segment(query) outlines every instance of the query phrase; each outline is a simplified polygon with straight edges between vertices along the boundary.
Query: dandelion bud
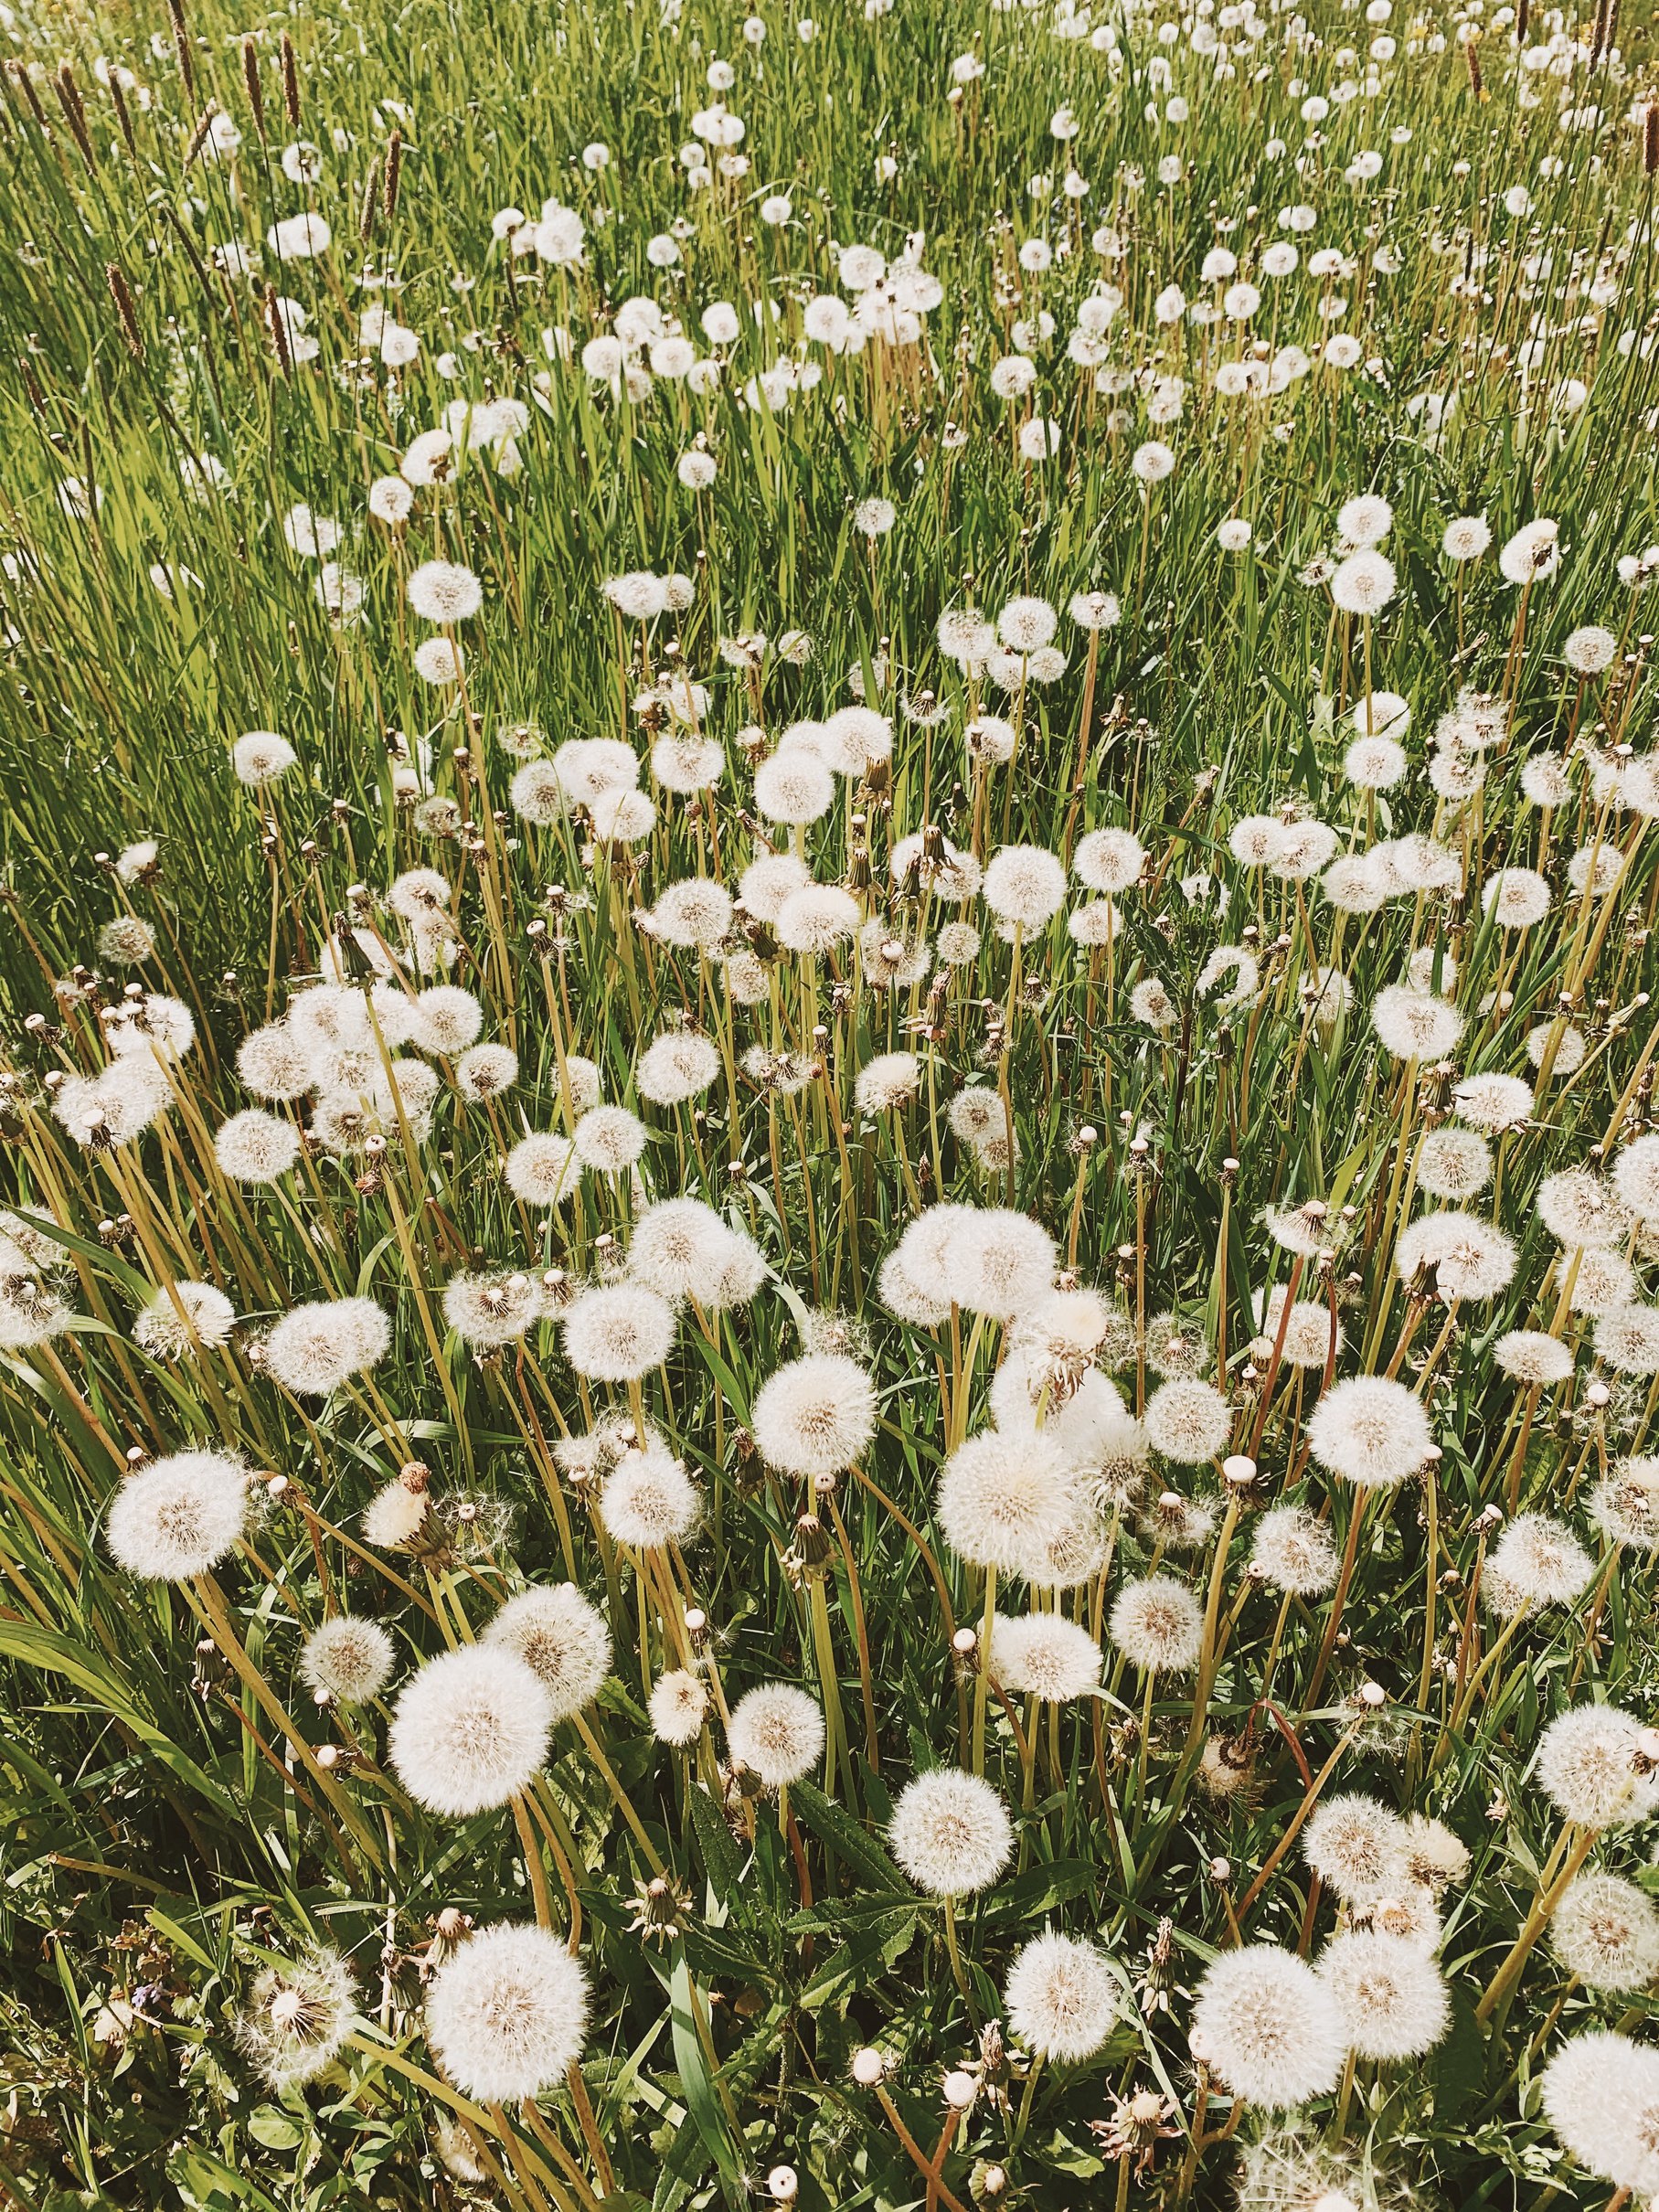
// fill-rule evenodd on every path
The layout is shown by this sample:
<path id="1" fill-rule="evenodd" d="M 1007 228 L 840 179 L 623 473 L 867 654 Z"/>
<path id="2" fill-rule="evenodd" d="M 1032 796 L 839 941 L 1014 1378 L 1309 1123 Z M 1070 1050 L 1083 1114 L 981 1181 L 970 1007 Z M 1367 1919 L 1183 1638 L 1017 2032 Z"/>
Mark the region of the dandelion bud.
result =
<path id="1" fill-rule="evenodd" d="M 782 2204 L 793 2203 L 798 2191 L 798 2177 L 794 2168 L 781 2164 L 771 2169 L 767 2177 L 768 2193 L 774 2203 Z"/>
<path id="2" fill-rule="evenodd" d="M 1218 1884 L 1226 1884 L 1230 1880 L 1232 1872 L 1230 1861 L 1224 1856 L 1215 1856 L 1208 1862 L 1208 1872 L 1211 1879 Z"/>
<path id="3" fill-rule="evenodd" d="M 1222 1472 L 1228 1484 L 1241 1489 L 1247 1488 L 1254 1483 L 1258 1472 L 1256 1462 L 1246 1454 L 1230 1454 L 1222 1462 Z"/>
<path id="4" fill-rule="evenodd" d="M 855 2081 L 864 2088 L 874 2088 L 883 2082 L 887 2070 L 887 2064 L 881 2053 L 872 2047 L 866 2047 L 854 2053 L 850 2069 Z"/>
<path id="5" fill-rule="evenodd" d="M 955 2111 L 964 2112 L 972 2107 L 977 2091 L 977 2085 L 972 2073 L 964 2069 L 952 2069 L 944 2075 L 941 2084 L 941 2090 L 946 2103 Z"/>

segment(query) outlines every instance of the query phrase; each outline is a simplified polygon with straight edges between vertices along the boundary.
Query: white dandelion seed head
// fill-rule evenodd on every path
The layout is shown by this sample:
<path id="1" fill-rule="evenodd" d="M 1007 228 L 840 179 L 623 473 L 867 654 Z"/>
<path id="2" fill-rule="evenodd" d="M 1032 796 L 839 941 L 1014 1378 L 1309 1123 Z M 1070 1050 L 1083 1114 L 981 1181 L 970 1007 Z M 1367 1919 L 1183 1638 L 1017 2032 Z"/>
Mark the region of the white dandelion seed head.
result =
<path id="1" fill-rule="evenodd" d="M 1428 1415 L 1415 1394 L 1404 1385 L 1388 1377 L 1362 1376 L 1338 1382 L 1323 1395 L 1308 1421 L 1306 1432 L 1312 1455 L 1323 1468 L 1362 1487 L 1392 1486 L 1412 1476 L 1426 1461 L 1433 1441 Z"/>
<path id="2" fill-rule="evenodd" d="M 598 1694 L 611 1670 L 611 1639 L 603 1614 L 571 1583 L 526 1589 L 504 1605 L 484 1630 L 484 1643 L 504 1646 L 523 1661 L 544 1686 L 552 1721 L 559 1722 L 585 1707 Z"/>
<path id="3" fill-rule="evenodd" d="M 1609 1873 L 1593 1869 L 1576 1876 L 1559 1899 L 1550 1920 L 1551 1941 L 1564 1966 L 1593 1990 L 1618 1994 L 1640 1992 L 1659 1973 L 1659 1910 L 1637 1884 Z"/>
<path id="4" fill-rule="evenodd" d="M 728 1749 L 733 1765 L 753 1775 L 767 1789 L 782 1789 L 800 1781 L 814 1768 L 823 1755 L 826 1728 L 821 1707 L 806 1692 L 788 1684 L 771 1684 L 750 1690 L 732 1709 L 728 1734 Z"/>
<path id="5" fill-rule="evenodd" d="M 353 1376 L 371 1369 L 386 1354 L 391 1344 L 391 1322 L 383 1310 L 369 1298 L 353 1298 L 302 1303 L 282 1317 L 264 1342 L 265 1367 L 274 1378 L 295 1396 L 325 1398 Z"/>
<path id="6" fill-rule="evenodd" d="M 647 1713 L 655 1739 L 681 1749 L 696 1741 L 705 1725 L 712 1703 L 704 1678 L 686 1669 L 675 1669 L 662 1675 L 654 1686 L 647 1705 Z"/>
<path id="7" fill-rule="evenodd" d="M 1528 1615 L 1550 1604 L 1569 1604 L 1589 1586 L 1595 1564 L 1568 1526 L 1539 1514 L 1520 1514 L 1506 1525 L 1488 1552 L 1481 1594 L 1492 1611 L 1503 1617 Z"/>
<path id="8" fill-rule="evenodd" d="M 191 1451 L 156 1458 L 123 1482 L 110 1508 L 105 1533 L 111 1554 L 124 1570 L 143 1579 L 177 1581 L 209 1571 L 233 1547 L 243 1533 L 248 1505 L 248 1471 L 239 1461 L 212 1451 Z"/>
<path id="9" fill-rule="evenodd" d="M 1376 1800 L 1355 1792 L 1325 1800 L 1310 1816 L 1303 1831 L 1302 1850 L 1310 1868 L 1335 1895 L 1348 1903 L 1407 1878 L 1409 1833 L 1404 1820 Z"/>
<path id="10" fill-rule="evenodd" d="M 1271 1945 L 1252 1944 L 1219 1955 L 1206 1973 L 1194 2007 L 1193 2030 L 1206 2063 L 1228 2089 L 1249 2102 L 1278 2110 L 1298 2106 L 1330 2090 L 1336 2084 L 1348 2046 L 1347 2029 L 1335 1999 L 1310 1966 L 1292 1953 Z"/>
<path id="11" fill-rule="evenodd" d="M 344 1705 L 363 1705 L 378 1697 L 390 1678 L 396 1655 L 391 1636 L 379 1622 L 361 1615 L 342 1612 L 324 1621 L 307 1637 L 299 1660 L 300 1677 L 315 1695 Z"/>
<path id="12" fill-rule="evenodd" d="M 1571 2157 L 1593 2175 L 1645 2200 L 1659 2193 L 1659 2050 L 1638 2044 L 1617 2031 L 1596 2029 L 1575 2036 L 1556 2051 L 1544 2069 L 1541 2081 L 1543 2111 Z"/>
<path id="13" fill-rule="evenodd" d="M 838 1474 L 864 1454 L 875 1434 L 877 1413 L 875 1392 L 867 1371 L 855 1360 L 835 1353 L 809 1354 L 780 1368 L 765 1382 L 752 1404 L 750 1425 L 758 1449 L 768 1464 L 800 1477 Z"/>
<path id="14" fill-rule="evenodd" d="M 1048 1703 L 1060 1703 L 1092 1695 L 1101 1688 L 1101 1647 L 1084 1627 L 1061 1614 L 1043 1612 L 1015 1616 L 995 1614 L 990 1659 L 994 1673 L 1008 1690 Z"/>
<path id="15" fill-rule="evenodd" d="M 1026 1942 L 1010 1965 L 1005 1985 L 1004 2001 L 1010 2027 L 1037 2055 L 1066 2065 L 1092 2057 L 1105 2044 L 1119 2018 L 1120 1991 L 1105 1955 L 1094 1945 L 1052 1930 Z"/>
<path id="16" fill-rule="evenodd" d="M 1109 1616 L 1109 1634 L 1113 1644 L 1143 1675 L 1188 1673 L 1197 1663 L 1203 1633 L 1203 1612 L 1196 1599 L 1185 1585 L 1161 1574 L 1129 1581 L 1120 1589 Z"/>
<path id="17" fill-rule="evenodd" d="M 135 1342 L 154 1357 L 178 1360 L 199 1350 L 218 1348 L 228 1342 L 237 1316 L 230 1301 L 221 1291 L 209 1284 L 184 1281 L 164 1288 L 139 1314 L 133 1329 Z"/>
<path id="18" fill-rule="evenodd" d="M 565 1202 L 576 1186 L 580 1175 L 572 1141 L 555 1133 L 535 1133 L 522 1139 L 506 1156 L 503 1175 L 511 1193 L 526 1205 L 543 1209 Z"/>
<path id="19" fill-rule="evenodd" d="M 941 1531 L 953 1549 L 972 1564 L 1011 1574 L 1025 1573 L 1027 1563 L 1069 1532 L 1073 1519 L 1077 1477 L 1058 1446 L 1042 1430 L 1023 1428 L 1011 1430 L 987 1430 L 967 1440 L 947 1459 L 938 1487 L 937 1513 Z"/>
<path id="20" fill-rule="evenodd" d="M 1065 899 L 1066 872 L 1058 856 L 1041 846 L 1006 845 L 999 849 L 986 867 L 983 889 L 987 907 L 1002 920 L 1028 932 L 1042 928 L 1060 908 Z"/>
<path id="21" fill-rule="evenodd" d="M 610 1175 L 622 1173 L 637 1163 L 644 1149 L 648 1133 L 644 1124 L 634 1115 L 620 1106 L 594 1104 L 580 1113 L 572 1134 L 575 1155 L 583 1165 Z"/>
<path id="22" fill-rule="evenodd" d="M 1144 1418 L 1145 1433 L 1154 1449 L 1177 1465 L 1197 1465 L 1223 1454 L 1231 1437 L 1232 1415 L 1225 1398 L 1214 1386 L 1189 1376 L 1164 1382 L 1147 1403 Z"/>
<path id="23" fill-rule="evenodd" d="M 1409 1285 L 1421 1269 L 1433 1266 L 1438 1294 L 1443 1300 L 1487 1300 L 1499 1294 L 1512 1281 L 1519 1257 L 1514 1240 L 1494 1224 L 1460 1209 L 1449 1208 L 1423 1217 L 1402 1231 L 1396 1243 L 1395 1268 L 1402 1281 Z"/>
<path id="24" fill-rule="evenodd" d="M 429 1660 L 408 1680 L 399 1696 L 388 1736 L 388 1759 L 411 1797 L 431 1812 L 460 1819 L 503 1804 L 528 1786 L 545 1760 L 552 1717 L 547 1689 L 530 1667 L 510 1648 L 473 1643 Z"/>
<path id="25" fill-rule="evenodd" d="M 1140 840 L 1126 829 L 1102 828 L 1087 833 L 1074 846 L 1071 867 L 1079 881 L 1089 888 L 1103 894 L 1120 896 L 1138 884 L 1148 856 Z"/>
<path id="26" fill-rule="evenodd" d="M 899 1868 L 920 1888 L 931 1895 L 955 1897 L 972 1894 L 987 1888 L 1005 1867 L 1013 1849 L 1013 1829 L 1003 1801 L 989 1781 L 960 1769 L 942 1767 L 912 1778 L 895 1800 L 888 1834 L 888 1846 Z"/>
<path id="27" fill-rule="evenodd" d="M 1304 1507 L 1287 1505 L 1271 1509 L 1257 1521 L 1251 1548 L 1251 1564 L 1269 1588 L 1304 1597 L 1322 1595 L 1335 1586 L 1338 1569 L 1337 1553 L 1324 1524 Z"/>
<path id="28" fill-rule="evenodd" d="M 683 1464 L 661 1443 L 652 1442 L 625 1452 L 607 1476 L 600 1498 L 600 1516 L 608 1533 L 619 1543 L 643 1552 L 684 1543 L 699 1523 L 702 1498 Z"/>
<path id="29" fill-rule="evenodd" d="M 1413 1942 L 1374 1930 L 1349 1930 L 1334 1936 L 1320 1959 L 1317 1974 L 1337 2005 L 1351 2048 L 1364 2059 L 1395 2062 L 1421 2056 L 1441 2042 L 1451 2026 L 1451 2005 L 1445 1984 L 1432 1957 Z"/>
<path id="30" fill-rule="evenodd" d="M 297 1958 L 264 1967 L 254 1979 L 236 2022 L 237 2042 L 270 2087 L 279 2093 L 314 2079 L 332 2063 L 346 2039 L 356 2016 L 356 1985 L 348 1965 L 337 1951 L 321 1945 Z"/>
<path id="31" fill-rule="evenodd" d="M 446 2074 L 465 2095 L 493 2103 L 537 2098 L 560 2085 L 580 2055 L 588 2020 L 588 1984 L 584 1969 L 558 1938 L 538 1927 L 501 1923 L 472 1935 L 435 1974 L 426 1997 L 426 2039 Z"/>
<path id="32" fill-rule="evenodd" d="M 654 1041 L 642 1055 L 634 1069 L 634 1085 L 640 1096 L 654 1105 L 670 1108 L 701 1095 L 718 1079 L 721 1065 L 719 1050 L 711 1038 L 697 1031 L 684 1028 L 667 1031 Z"/>
<path id="33" fill-rule="evenodd" d="M 1646 1818 L 1659 1803 L 1659 1771 L 1648 1772 L 1642 1750 L 1643 1724 L 1618 1707 L 1592 1704 L 1569 1708 L 1547 1725 L 1538 1742 L 1535 1769 L 1539 1784 L 1564 1817 L 1583 1826 L 1599 1829 Z"/>
<path id="34" fill-rule="evenodd" d="M 665 1299 L 639 1283 L 619 1283 L 587 1291 L 578 1297 L 562 1315 L 561 1333 L 566 1358 L 576 1374 L 613 1384 L 637 1380 L 667 1359 L 676 1332 L 673 1308 Z"/>

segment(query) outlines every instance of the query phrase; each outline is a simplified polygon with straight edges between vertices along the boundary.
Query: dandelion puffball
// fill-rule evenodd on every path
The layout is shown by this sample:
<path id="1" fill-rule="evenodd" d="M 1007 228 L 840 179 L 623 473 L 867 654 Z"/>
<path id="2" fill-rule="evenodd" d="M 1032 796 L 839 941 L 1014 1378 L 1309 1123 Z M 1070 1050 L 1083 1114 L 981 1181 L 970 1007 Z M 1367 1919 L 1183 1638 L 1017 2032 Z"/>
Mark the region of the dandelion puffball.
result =
<path id="1" fill-rule="evenodd" d="M 781 1789 L 802 1780 L 819 1762 L 825 1740 L 825 1726 L 821 1707 L 803 1690 L 778 1683 L 750 1690 L 731 1710 L 728 1742 L 733 1764 L 750 1773 L 767 1789 Z"/>
<path id="2" fill-rule="evenodd" d="M 1229 2090 L 1248 2102 L 1277 2110 L 1298 2106 L 1332 2090 L 1337 2082 L 1349 2045 L 1348 2030 L 1337 2001 L 1312 1967 L 1291 1952 L 1271 1945 L 1252 1944 L 1220 1954 L 1205 1974 L 1193 2012 L 1195 2051 Z"/>
<path id="3" fill-rule="evenodd" d="M 750 1425 L 757 1447 L 767 1463 L 798 1476 L 831 1476 L 842 1472 L 865 1452 L 876 1431 L 876 1398 L 867 1372 L 855 1361 L 838 1353 L 808 1354 L 774 1372 L 752 1403 Z"/>
<path id="4" fill-rule="evenodd" d="M 983 1778 L 956 1768 L 940 1768 L 914 1778 L 896 1798 L 888 1828 L 888 1845 L 899 1866 L 918 1888 L 933 1896 L 960 1897 L 984 1889 L 995 1880 L 1012 1855 L 1013 1832 L 1006 1810 L 994 1788 Z"/>
<path id="5" fill-rule="evenodd" d="M 201 1450 L 157 1458 L 126 1479 L 110 1508 L 105 1532 L 112 1558 L 128 1572 L 144 1579 L 177 1581 L 206 1573 L 228 1553 L 241 1536 L 247 1511 L 248 1471 L 239 1462 L 221 1453 Z"/>
<path id="6" fill-rule="evenodd" d="M 588 1984 L 584 1970 L 560 1940 L 538 1926 L 498 1924 L 469 1937 L 434 1976 L 426 2003 L 427 2040 L 450 2078 L 465 2095 L 491 2103 L 536 2098 L 560 2084 L 580 2054 L 587 2024 Z"/>
<path id="7" fill-rule="evenodd" d="M 552 1715 L 546 1687 L 524 1659 L 505 1646 L 484 1643 L 461 1646 L 429 1661 L 403 1686 L 387 1739 L 389 1761 L 410 1796 L 431 1812 L 460 1819 L 505 1803 L 531 1782 L 545 1760 Z"/>

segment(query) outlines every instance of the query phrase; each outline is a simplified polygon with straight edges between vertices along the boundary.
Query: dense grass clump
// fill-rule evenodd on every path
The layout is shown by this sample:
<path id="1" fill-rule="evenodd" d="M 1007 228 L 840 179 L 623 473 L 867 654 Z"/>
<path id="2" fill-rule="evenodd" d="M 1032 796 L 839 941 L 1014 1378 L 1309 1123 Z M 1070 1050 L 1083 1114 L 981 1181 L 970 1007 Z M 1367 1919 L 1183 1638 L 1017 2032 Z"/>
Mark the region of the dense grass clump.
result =
<path id="1" fill-rule="evenodd" d="M 0 10 L 0 2196 L 31 2212 L 99 2207 L 1617 2207 L 1659 2201 L 1659 1254 L 1654 707 L 1659 76 L 1634 14 L 1358 6 L 791 5 L 316 5 L 264 18 L 176 0 L 150 11 Z"/>

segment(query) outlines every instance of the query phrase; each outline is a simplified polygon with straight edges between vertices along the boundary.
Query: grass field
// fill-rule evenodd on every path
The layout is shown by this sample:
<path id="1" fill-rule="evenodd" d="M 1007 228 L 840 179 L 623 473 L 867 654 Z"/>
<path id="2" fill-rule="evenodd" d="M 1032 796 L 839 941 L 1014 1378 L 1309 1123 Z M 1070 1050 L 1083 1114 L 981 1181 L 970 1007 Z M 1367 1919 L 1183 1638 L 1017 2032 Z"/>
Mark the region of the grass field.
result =
<path id="1" fill-rule="evenodd" d="M 0 8 L 0 2196 L 31 2212 L 85 2207 L 1623 2207 L 1659 2200 L 1659 1257 L 1654 707 L 1659 62 L 1639 10 L 951 5 L 327 4 L 240 16 L 216 0 Z"/>

